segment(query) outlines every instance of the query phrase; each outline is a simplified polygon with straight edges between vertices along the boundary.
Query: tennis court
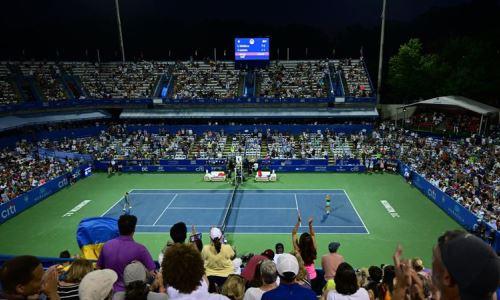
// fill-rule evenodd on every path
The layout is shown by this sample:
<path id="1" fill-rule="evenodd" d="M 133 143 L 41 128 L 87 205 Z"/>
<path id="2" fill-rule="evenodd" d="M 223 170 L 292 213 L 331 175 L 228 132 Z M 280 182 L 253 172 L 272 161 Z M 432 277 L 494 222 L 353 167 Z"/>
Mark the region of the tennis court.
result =
<path id="1" fill-rule="evenodd" d="M 299 211 L 303 219 L 301 226 L 304 230 L 307 226 L 307 218 L 314 217 L 314 227 L 317 233 L 352 234 L 368 234 L 369 232 L 345 190 L 195 190 L 155 189 L 149 190 L 135 189 L 130 191 L 131 213 L 138 217 L 137 232 L 167 232 L 174 223 L 182 221 L 189 225 L 195 225 L 198 230 L 206 232 L 213 226 L 225 227 L 228 233 L 255 233 L 259 234 L 290 233 L 296 222 Z M 115 218 L 123 213 L 123 197 L 101 215 Z M 325 214 L 325 197 L 328 193 L 332 198 L 332 211 L 329 215 Z"/>

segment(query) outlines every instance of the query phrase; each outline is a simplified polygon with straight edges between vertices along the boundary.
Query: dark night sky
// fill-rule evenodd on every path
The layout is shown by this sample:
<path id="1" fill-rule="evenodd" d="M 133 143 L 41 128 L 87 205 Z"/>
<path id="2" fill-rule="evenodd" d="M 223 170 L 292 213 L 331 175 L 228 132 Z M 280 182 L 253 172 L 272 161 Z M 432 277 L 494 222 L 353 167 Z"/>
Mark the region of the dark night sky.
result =
<path id="1" fill-rule="evenodd" d="M 287 47 L 301 41 L 301 46 L 321 47 L 320 40 L 326 40 L 351 26 L 359 25 L 372 29 L 379 25 L 382 0 L 251 0 L 252 7 L 244 7 L 237 4 L 243 2 L 224 0 L 211 1 L 201 0 L 182 1 L 154 0 L 120 0 L 121 10 L 126 48 L 133 52 L 163 50 L 182 45 L 189 49 L 217 47 L 229 48 L 233 37 L 237 35 L 261 34 L 270 35 L 275 39 L 274 45 L 280 44 Z M 99 48 L 104 51 L 115 52 L 118 46 L 113 0 L 7 0 L 0 3 L 0 24 L 1 28 L 0 57 L 8 58 L 24 49 L 31 54 L 36 53 L 43 56 L 57 48 L 66 53 L 86 48 L 93 49 Z M 487 0 L 388 0 L 388 20 L 410 23 L 418 16 L 434 8 Z M 300 34 L 292 35 L 289 29 L 290 24 L 307 28 Z M 359 49 L 359 42 L 354 46 Z"/>
<path id="2" fill-rule="evenodd" d="M 186 1 L 148 0 L 120 0 L 124 21 L 132 19 L 142 18 L 146 19 L 153 18 L 181 19 L 187 22 L 194 22 L 205 19 L 239 20 L 247 22 L 253 22 L 275 24 L 297 23 L 323 27 L 338 26 L 345 26 L 360 23 L 372 24 L 378 22 L 382 1 L 368 0 L 314 0 L 310 1 L 300 0 L 251 0 L 252 7 L 239 6 L 237 1 L 219 0 L 215 1 L 197 0 Z M 68 22 L 104 17 L 114 8 L 114 0 L 45 0 L 41 1 L 25 0 L 17 1 L 2 1 L 0 15 L 5 24 L 9 24 L 29 30 L 51 21 Z M 433 7 L 447 6 L 472 1 L 470 0 L 388 0 L 388 10 L 392 19 L 408 21 Z"/>

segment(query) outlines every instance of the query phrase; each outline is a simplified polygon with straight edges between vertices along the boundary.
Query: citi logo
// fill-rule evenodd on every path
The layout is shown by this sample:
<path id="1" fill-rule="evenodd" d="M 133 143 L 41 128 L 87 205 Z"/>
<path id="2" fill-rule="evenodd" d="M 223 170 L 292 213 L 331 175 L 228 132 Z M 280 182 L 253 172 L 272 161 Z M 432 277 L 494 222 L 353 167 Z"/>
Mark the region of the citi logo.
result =
<path id="1" fill-rule="evenodd" d="M 64 179 L 58 182 L 58 187 L 61 188 L 67 185 L 68 183 L 67 179 L 65 177 Z"/>
<path id="2" fill-rule="evenodd" d="M 4 219 L 8 219 L 7 218 L 16 214 L 16 209 L 15 205 L 11 205 L 11 206 L 4 210 L 0 212 L 0 216 Z"/>
<path id="3" fill-rule="evenodd" d="M 436 193 L 434 189 L 430 188 L 429 190 L 428 188 L 428 196 L 432 198 L 434 200 L 436 200 Z"/>

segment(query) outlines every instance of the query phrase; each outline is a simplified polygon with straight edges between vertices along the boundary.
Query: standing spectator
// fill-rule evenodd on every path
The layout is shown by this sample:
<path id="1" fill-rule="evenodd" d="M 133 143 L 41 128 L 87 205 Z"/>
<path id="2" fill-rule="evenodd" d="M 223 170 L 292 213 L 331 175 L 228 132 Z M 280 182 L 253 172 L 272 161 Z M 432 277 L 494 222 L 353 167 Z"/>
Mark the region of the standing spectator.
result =
<path id="1" fill-rule="evenodd" d="M 185 223 L 183 222 L 179 222 L 175 224 L 170 228 L 170 236 L 173 242 L 176 243 L 184 243 L 187 237 L 187 227 Z"/>
<path id="2" fill-rule="evenodd" d="M 280 279 L 280 285 L 276 288 L 264 293 L 261 299 L 265 300 L 316 300 L 316 294 L 309 289 L 303 287 L 296 283 L 295 279 L 299 271 L 299 265 L 295 256 L 286 253 L 281 255 L 278 260 L 277 269 Z"/>
<path id="3" fill-rule="evenodd" d="M 79 290 L 79 296 L 80 300 L 107 300 L 111 299 L 113 291 L 113 285 L 118 280 L 118 276 L 114 270 L 108 269 L 100 270 L 93 271 L 89 273 L 84 277 L 80 283 Z"/>
<path id="4" fill-rule="evenodd" d="M 309 277 L 309 275 L 306 269 L 305 270 L 304 262 L 302 258 L 299 253 L 294 254 L 298 262 L 299 267 L 299 271 L 295 279 L 296 282 L 303 287 L 310 289 L 312 289 L 311 285 L 311 281 Z"/>
<path id="5" fill-rule="evenodd" d="M 324 284 L 323 279 L 318 277 L 315 267 L 314 262 L 317 256 L 317 248 L 315 234 L 312 224 L 313 222 L 313 217 L 309 218 L 308 223 L 309 229 L 309 233 L 306 232 L 302 233 L 299 239 L 297 239 L 297 232 L 301 222 L 301 218 L 299 214 L 295 227 L 292 232 L 292 241 L 295 251 L 300 254 L 304 262 L 304 266 L 308 274 L 311 281 L 311 285 L 313 289 L 317 294 L 321 294 L 321 290 Z"/>
<path id="6" fill-rule="evenodd" d="M 222 231 L 218 228 L 213 227 L 210 231 L 211 244 L 204 246 L 201 253 L 204 263 L 206 272 L 210 285 L 209 291 L 214 292 L 222 286 L 229 275 L 234 273 L 234 267 L 231 259 L 235 256 L 235 252 L 230 245 L 223 244 L 223 238 Z"/>
<path id="7" fill-rule="evenodd" d="M 368 292 L 363 288 L 358 286 L 358 282 L 355 270 L 347 263 L 344 262 L 339 265 L 336 274 L 334 281 L 335 281 L 335 290 L 329 292 L 327 296 L 327 300 L 369 300 L 370 298 Z"/>
<path id="8" fill-rule="evenodd" d="M 277 281 L 277 272 L 275 263 L 269 260 L 261 262 L 260 269 L 260 276 L 263 284 L 259 287 L 252 287 L 246 290 L 244 297 L 244 300 L 260 300 L 265 292 L 275 289 L 277 286 L 276 279 Z"/>
<path id="9" fill-rule="evenodd" d="M 113 288 L 115 292 L 124 291 L 125 287 L 123 280 L 123 274 L 126 266 L 133 261 L 140 261 L 150 272 L 154 271 L 156 267 L 150 254 L 146 248 L 141 244 L 135 242 L 133 238 L 137 221 L 137 217 L 133 215 L 121 215 L 118 221 L 118 225 L 120 236 L 105 243 L 99 257 L 96 267 L 101 269 L 108 268 L 114 270 L 118 275 L 118 279 L 114 284 Z"/>
<path id="10" fill-rule="evenodd" d="M 246 281 L 245 280 L 242 276 L 234 274 L 230 274 L 221 289 L 221 294 L 227 297 L 232 300 L 243 300 L 243 299 L 245 292 Z"/>
<path id="11" fill-rule="evenodd" d="M 14 300 L 15 299 L 26 299 L 30 296 L 30 299 L 38 299 L 40 293 L 43 293 L 52 300 L 60 300 L 59 295 L 57 293 L 57 271 L 55 267 L 51 268 L 44 273 L 42 264 L 35 256 L 18 256 L 6 262 L 0 270 L 0 283 L 3 289 L 0 293 L 0 299 Z"/>
<path id="12" fill-rule="evenodd" d="M 343 256 L 337 253 L 339 246 L 340 248 L 340 243 L 336 242 L 331 242 L 328 247 L 330 253 L 323 256 L 322 257 L 322 268 L 324 272 L 324 275 L 325 281 L 332 280 L 334 279 L 337 268 L 340 264 L 344 262 L 344 260 Z"/>
<path id="13" fill-rule="evenodd" d="M 78 292 L 80 283 L 86 274 L 90 273 L 93 269 L 93 265 L 89 260 L 83 259 L 76 259 L 71 265 L 63 281 L 59 281 L 58 286 L 57 292 L 62 300 L 78 300 L 79 296 Z"/>
<path id="14" fill-rule="evenodd" d="M 205 276 L 204 262 L 199 252 L 194 247 L 183 244 L 173 244 L 165 253 L 164 259 L 162 263 L 162 274 L 164 286 L 167 287 L 167 292 L 169 299 L 182 300 L 194 300 L 198 299 L 211 300 L 227 300 L 228 298 L 224 296 L 216 294 L 209 294 L 208 289 L 208 285 Z"/>

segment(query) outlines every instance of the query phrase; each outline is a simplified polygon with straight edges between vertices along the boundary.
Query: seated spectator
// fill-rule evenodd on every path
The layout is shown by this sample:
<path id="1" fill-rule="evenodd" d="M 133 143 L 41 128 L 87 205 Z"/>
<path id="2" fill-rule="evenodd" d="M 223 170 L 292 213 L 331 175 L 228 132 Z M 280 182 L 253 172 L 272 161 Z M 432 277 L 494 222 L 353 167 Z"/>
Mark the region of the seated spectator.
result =
<path id="1" fill-rule="evenodd" d="M 147 300 L 167 300 L 168 298 L 166 291 L 163 285 L 163 280 L 159 274 L 151 286 L 147 285 L 148 276 L 148 272 L 142 263 L 136 261 L 130 264 L 125 268 L 123 277 L 126 288 L 126 292 L 116 292 L 113 296 L 113 300 L 125 300 L 132 299 L 136 300 L 140 299 Z M 160 293 L 154 292 L 156 289 Z"/>
<path id="2" fill-rule="evenodd" d="M 262 255 L 268 258 L 268 259 L 272 261 L 274 260 L 274 255 L 275 257 L 274 251 L 271 249 L 267 249 L 260 255 Z"/>
<path id="3" fill-rule="evenodd" d="M 275 255 L 273 259 L 274 263 L 277 264 L 277 259 L 278 259 L 280 255 L 284 253 L 284 245 L 281 243 L 277 243 L 275 246 Z"/>
<path id="4" fill-rule="evenodd" d="M 79 298 L 82 300 L 111 300 L 113 293 L 113 286 L 117 280 L 118 276 L 114 270 L 108 269 L 103 269 L 90 272 L 84 277 L 80 283 L 79 290 Z"/>
<path id="5" fill-rule="evenodd" d="M 118 225 L 120 236 L 105 243 L 103 247 L 97 262 L 97 267 L 102 269 L 107 268 L 114 270 L 118 275 L 118 279 L 114 284 L 114 292 L 125 291 L 125 285 L 123 279 L 124 270 L 127 265 L 134 261 L 138 261 L 145 265 L 148 270 L 153 273 L 156 267 L 154 262 L 148 250 L 142 245 L 135 242 L 133 238 L 135 231 L 137 221 L 137 217 L 132 215 L 121 215 L 118 221 Z M 120 256 L 116 254 L 120 252 Z"/>
<path id="6" fill-rule="evenodd" d="M 58 271 L 63 272 L 67 272 L 69 269 L 71 265 L 71 260 L 70 262 L 69 260 L 64 262 L 58 267 Z M 70 259 L 71 257 L 70 253 L 68 250 L 64 250 L 66 251 L 62 251 L 59 255 L 59 258 L 64 259 Z"/>
<path id="7" fill-rule="evenodd" d="M 80 283 L 86 274 L 90 273 L 94 269 L 91 261 L 84 259 L 76 259 L 71 265 L 68 270 L 64 277 L 64 280 L 60 281 L 59 280 L 57 292 L 61 299 L 68 300 L 78 300 L 79 296 L 78 292 Z"/>
<path id="8" fill-rule="evenodd" d="M 376 266 L 371 266 L 368 270 L 369 277 L 368 278 L 368 282 L 365 288 L 368 292 L 370 296 L 371 299 L 378 299 L 379 297 L 378 290 L 377 288 L 380 283 L 381 279 L 382 281 L 383 272 L 381 268 Z"/>
<path id="9" fill-rule="evenodd" d="M 228 298 L 224 296 L 216 294 L 210 294 L 208 291 L 208 283 L 205 276 L 204 262 L 199 252 L 192 247 L 184 244 L 175 244 L 166 251 L 161 267 L 164 286 L 167 287 L 167 292 L 169 299 L 184 300 L 206 299 L 207 300 L 227 300 Z"/>
<path id="10" fill-rule="evenodd" d="M 327 300 L 343 300 L 341 299 L 350 300 L 369 300 L 370 298 L 368 292 L 363 288 L 358 286 L 358 282 L 355 270 L 347 263 L 343 262 L 338 266 L 334 281 L 335 281 L 335 290 L 328 292 Z"/>
<path id="11" fill-rule="evenodd" d="M 227 297 L 232 300 L 243 300 L 243 299 L 245 292 L 246 281 L 242 276 L 234 274 L 230 274 L 221 289 L 221 294 Z"/>
<path id="12" fill-rule="evenodd" d="M 336 242 L 331 242 L 328 247 L 330 253 L 323 256 L 322 257 L 322 268 L 324 272 L 324 275 L 325 281 L 332 280 L 334 279 L 337 268 L 340 264 L 344 262 L 344 260 L 343 256 L 337 253 L 339 246 L 340 248 L 340 243 Z"/>
<path id="13" fill-rule="evenodd" d="M 55 267 L 50 268 L 44 273 L 43 267 L 39 259 L 33 256 L 18 256 L 6 262 L 0 270 L 0 283 L 3 289 L 0 293 L 0 299 L 14 300 L 15 299 L 38 299 L 41 293 L 42 293 L 52 300 L 59 300 L 60 298 L 57 292 L 57 271 Z"/>
<path id="14" fill-rule="evenodd" d="M 316 294 L 312 291 L 299 285 L 295 280 L 299 270 L 299 265 L 295 256 L 285 253 L 280 256 L 278 260 L 277 269 L 280 279 L 280 285 L 276 288 L 266 292 L 262 296 L 262 300 L 316 300 Z"/>
<path id="15" fill-rule="evenodd" d="M 391 266 L 385 266 L 383 269 L 383 274 L 382 283 L 380 284 L 379 285 L 377 289 L 377 293 L 381 299 L 386 299 L 387 297 L 391 297 L 394 291 L 394 286 L 395 270 L 394 266 L 390 265 Z"/>
<path id="16" fill-rule="evenodd" d="M 255 274 L 256 274 L 256 270 L 258 267 L 264 260 L 268 260 L 269 259 L 265 256 L 261 255 L 255 255 L 250 258 L 250 259 L 243 270 L 241 274 L 247 281 L 250 285 L 254 280 Z"/>
<path id="17" fill-rule="evenodd" d="M 247 289 L 244 296 L 244 300 L 260 300 L 265 292 L 275 289 L 277 286 L 276 279 L 277 281 L 277 272 L 275 263 L 269 260 L 264 260 L 260 265 L 260 276 L 262 283 L 259 287 L 251 287 Z"/>
<path id="18" fill-rule="evenodd" d="M 228 276 L 234 273 L 234 268 L 232 260 L 235 255 L 235 253 L 231 246 L 223 243 L 223 238 L 222 231 L 218 228 L 213 227 L 210 231 L 210 235 L 211 245 L 205 245 L 201 253 L 204 262 L 207 277 L 210 283 L 210 292 L 214 292 L 221 288 Z"/>
<path id="19" fill-rule="evenodd" d="M 422 259 L 418 258 L 413 258 L 410 262 L 413 270 L 415 271 L 417 276 L 419 277 L 422 282 L 424 287 L 423 292 L 425 297 L 430 297 L 431 295 L 431 279 L 432 281 L 430 274 L 425 271 Z"/>

